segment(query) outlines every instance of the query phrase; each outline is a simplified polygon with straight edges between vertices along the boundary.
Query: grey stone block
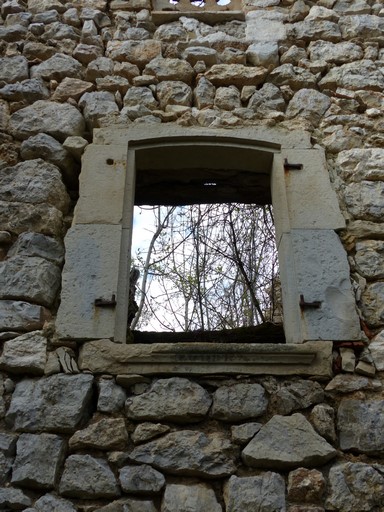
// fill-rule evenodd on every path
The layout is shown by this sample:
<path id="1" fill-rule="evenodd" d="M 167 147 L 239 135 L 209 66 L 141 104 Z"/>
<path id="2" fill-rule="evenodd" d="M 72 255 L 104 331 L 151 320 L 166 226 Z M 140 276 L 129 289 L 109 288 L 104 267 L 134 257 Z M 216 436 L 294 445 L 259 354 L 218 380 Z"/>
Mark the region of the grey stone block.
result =
<path id="1" fill-rule="evenodd" d="M 22 487 L 36 489 L 45 488 L 43 489 L 53 488 L 56 482 L 60 465 L 63 459 L 65 444 L 63 439 L 56 435 L 43 433 L 39 435 L 31 434 L 21 434 L 17 442 L 16 450 L 17 451 L 12 473 L 12 483 Z"/>

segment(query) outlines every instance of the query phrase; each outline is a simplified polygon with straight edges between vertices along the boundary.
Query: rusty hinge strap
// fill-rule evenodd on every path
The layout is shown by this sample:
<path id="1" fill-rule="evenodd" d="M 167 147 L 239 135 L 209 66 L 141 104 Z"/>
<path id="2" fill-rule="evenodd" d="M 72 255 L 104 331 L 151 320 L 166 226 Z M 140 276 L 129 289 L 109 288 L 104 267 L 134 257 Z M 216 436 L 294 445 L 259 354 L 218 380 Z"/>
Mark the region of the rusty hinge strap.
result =
<path id="1" fill-rule="evenodd" d="M 302 293 L 300 296 L 300 300 L 299 304 L 301 309 L 310 308 L 320 308 L 321 304 L 321 301 L 306 302 Z"/>
<path id="2" fill-rule="evenodd" d="M 285 171 L 294 170 L 302 170 L 303 168 L 303 164 L 297 164 L 289 163 L 287 158 L 285 158 L 284 161 L 284 169 Z"/>
<path id="3" fill-rule="evenodd" d="M 100 298 L 95 299 L 94 303 L 95 307 L 107 307 L 114 308 L 116 305 L 117 304 L 115 294 L 113 294 L 111 300 Z"/>

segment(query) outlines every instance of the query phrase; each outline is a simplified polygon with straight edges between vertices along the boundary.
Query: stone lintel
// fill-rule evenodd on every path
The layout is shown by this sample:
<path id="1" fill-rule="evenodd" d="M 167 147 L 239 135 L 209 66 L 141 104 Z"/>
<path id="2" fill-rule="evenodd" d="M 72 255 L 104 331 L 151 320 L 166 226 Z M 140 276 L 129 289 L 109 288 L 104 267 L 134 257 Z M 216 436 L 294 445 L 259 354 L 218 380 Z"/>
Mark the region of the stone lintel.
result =
<path id="1" fill-rule="evenodd" d="M 127 374 L 142 374 L 146 375 L 159 374 L 205 375 L 214 374 L 238 374 L 259 375 L 263 374 L 280 375 L 293 375 L 327 377 L 332 376 L 332 342 L 328 341 L 316 342 L 310 342 L 299 345 L 273 344 L 211 343 L 144 344 L 117 344 L 108 340 L 96 340 L 85 343 L 80 350 L 79 363 L 81 370 L 89 370 L 94 373 Z"/>

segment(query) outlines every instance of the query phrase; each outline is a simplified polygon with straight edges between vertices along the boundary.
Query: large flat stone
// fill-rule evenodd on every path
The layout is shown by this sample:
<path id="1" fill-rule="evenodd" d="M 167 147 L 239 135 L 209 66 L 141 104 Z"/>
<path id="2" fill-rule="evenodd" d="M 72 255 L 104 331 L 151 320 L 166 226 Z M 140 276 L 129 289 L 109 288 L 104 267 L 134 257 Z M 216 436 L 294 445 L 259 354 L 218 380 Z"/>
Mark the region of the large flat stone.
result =
<path id="1" fill-rule="evenodd" d="M 336 450 L 318 434 L 315 431 L 311 425 L 302 414 L 297 413 L 287 417 L 276 415 L 267 423 L 263 426 L 242 452 L 242 459 L 247 466 L 270 469 L 288 469 L 300 467 L 300 466 L 309 467 L 319 466 L 324 464 L 336 456 Z"/>
<path id="2" fill-rule="evenodd" d="M 283 235 L 283 243 L 293 244 L 291 249 L 280 247 L 279 255 L 283 258 L 292 251 L 296 273 L 297 286 L 297 310 L 301 294 L 305 302 L 311 303 L 317 301 L 321 302 L 319 308 L 314 307 L 304 308 L 301 312 L 303 335 L 304 340 L 361 340 L 361 333 L 359 319 L 356 311 L 355 300 L 351 287 L 350 278 L 350 270 L 346 253 L 336 233 L 331 230 L 294 230 L 288 235 Z M 283 267 L 290 268 L 286 263 Z M 292 296 L 292 303 L 296 299 Z"/>
<path id="3" fill-rule="evenodd" d="M 313 375 L 331 376 L 332 348 L 332 342 L 313 342 L 300 345 L 240 344 L 189 343 L 143 345 L 137 344 L 119 344 L 106 340 L 98 340 L 85 343 L 80 349 L 79 362 L 81 370 L 89 370 L 96 373 L 127 374 L 177 374 L 184 375 L 219 374 L 242 374 L 305 375 Z"/>
<path id="4" fill-rule="evenodd" d="M 192 510 L 195 512 L 222 512 L 222 508 L 217 500 L 213 489 L 206 484 L 201 483 L 199 484 L 188 485 L 178 484 L 170 484 L 166 487 L 161 508 L 161 512 L 188 512 Z"/>
<path id="5" fill-rule="evenodd" d="M 60 237 L 63 235 L 63 213 L 55 207 L 45 204 L 35 204 L 16 202 L 0 201 L 0 223 L 3 229 L 15 234 L 19 234 L 26 231 L 33 231 Z"/>
<path id="6" fill-rule="evenodd" d="M 92 223 L 103 224 L 117 224 L 121 222 L 123 214 L 125 181 L 127 169 L 127 145 L 114 145 L 100 146 L 93 144 L 86 148 L 83 159 L 83 163 L 81 173 L 79 177 L 80 197 L 75 209 L 74 216 L 74 223 L 79 224 L 88 224 Z M 129 168 L 129 172 L 133 171 Z"/>
<path id="7" fill-rule="evenodd" d="M 236 384 L 232 386 L 222 386 L 217 389 L 213 395 L 213 403 L 211 413 L 212 417 L 225 421 L 242 421 L 248 419 L 255 418 L 262 415 L 265 411 L 268 405 L 268 400 L 264 388 L 259 384 Z"/>
<path id="8" fill-rule="evenodd" d="M 115 324 L 115 311 L 113 307 L 107 308 L 97 308 L 94 303 L 96 299 L 101 298 L 111 301 L 113 294 L 116 298 L 117 290 L 121 235 L 121 227 L 117 225 L 96 225 L 77 225 L 70 229 L 65 239 L 66 249 L 66 262 L 63 270 L 61 302 L 58 312 L 56 323 L 57 330 L 60 337 L 64 338 L 85 339 L 105 338 L 113 337 Z"/>
<path id="9" fill-rule="evenodd" d="M 210 395 L 206 390 L 197 384 L 186 379 L 176 377 L 168 379 L 161 379 L 155 382 L 152 387 L 148 392 L 127 399 L 126 404 L 126 413 L 128 418 L 138 421 L 147 420 L 168 421 L 185 423 L 202 420 L 207 414 L 212 402 Z"/>
<path id="10" fill-rule="evenodd" d="M 213 434 L 207 435 L 201 432 L 185 430 L 169 433 L 160 438 L 134 448 L 129 457 L 133 462 L 149 464 L 158 469 L 170 474 L 189 476 L 199 476 L 205 478 L 219 478 L 230 475 L 235 471 L 234 458 L 235 451 L 228 439 L 219 434 Z"/>
<path id="11" fill-rule="evenodd" d="M 5 419 L 16 431 L 31 432 L 47 431 L 52 432 L 74 432 L 82 420 L 89 416 L 89 408 L 92 392 L 93 375 L 70 375 L 58 374 L 40 379 L 24 379 L 17 384 Z"/>

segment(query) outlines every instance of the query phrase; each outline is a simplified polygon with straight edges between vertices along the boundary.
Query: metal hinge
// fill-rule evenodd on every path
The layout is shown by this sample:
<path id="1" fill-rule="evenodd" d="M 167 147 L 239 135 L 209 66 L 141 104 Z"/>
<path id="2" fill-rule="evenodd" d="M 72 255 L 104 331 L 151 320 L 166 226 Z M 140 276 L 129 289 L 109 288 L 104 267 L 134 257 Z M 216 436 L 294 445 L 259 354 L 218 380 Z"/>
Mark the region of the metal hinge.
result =
<path id="1" fill-rule="evenodd" d="M 107 307 L 113 308 L 117 305 L 115 293 L 114 295 L 113 293 L 111 300 L 100 298 L 95 299 L 94 303 L 95 307 L 102 307 L 109 308 Z"/>
<path id="2" fill-rule="evenodd" d="M 303 168 L 303 164 L 297 164 L 289 163 L 287 158 L 285 158 L 284 161 L 284 169 L 285 171 L 294 170 L 302 170 Z"/>

